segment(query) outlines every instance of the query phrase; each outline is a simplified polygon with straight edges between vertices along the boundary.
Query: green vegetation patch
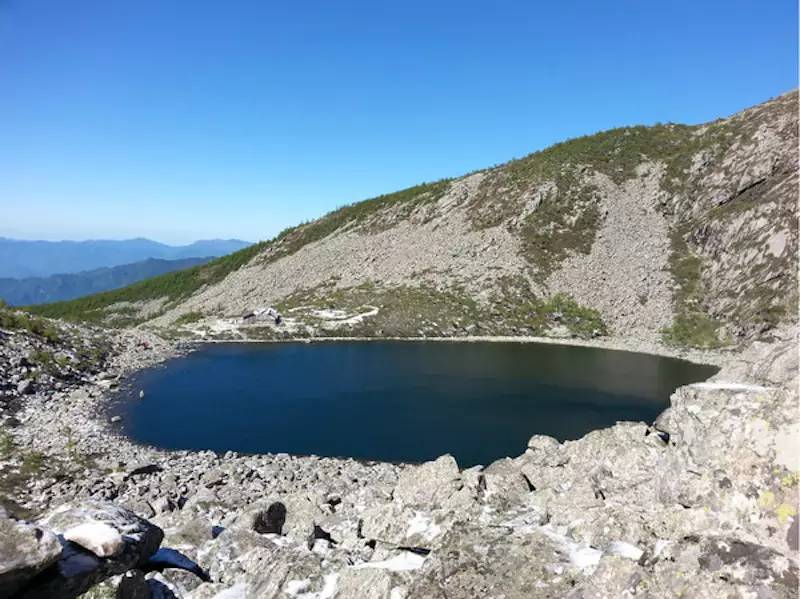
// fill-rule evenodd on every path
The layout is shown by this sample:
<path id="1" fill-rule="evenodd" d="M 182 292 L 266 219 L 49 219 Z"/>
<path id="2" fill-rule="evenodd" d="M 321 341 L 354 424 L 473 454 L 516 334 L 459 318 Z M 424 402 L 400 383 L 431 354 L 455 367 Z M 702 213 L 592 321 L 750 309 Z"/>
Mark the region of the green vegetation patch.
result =
<path id="1" fill-rule="evenodd" d="M 42 318 L 38 318 L 27 313 L 9 308 L 0 299 L 0 329 L 16 331 L 26 331 L 53 343 L 58 343 L 61 339 L 61 335 L 57 327 L 52 323 Z"/>
<path id="2" fill-rule="evenodd" d="M 562 200 L 557 196 L 549 196 L 542 201 L 537 209 L 526 218 L 520 230 L 524 255 L 536 268 L 537 276 L 543 279 L 550 275 L 568 257 L 577 253 L 589 254 L 601 222 L 601 217 L 596 188 L 592 186 L 586 186 L 579 189 L 576 195 L 567 201 Z"/>
<path id="3" fill-rule="evenodd" d="M 662 330 L 662 337 L 665 343 L 676 346 L 702 348 L 715 348 L 723 345 L 719 332 L 721 323 L 709 315 L 704 303 L 705 289 L 702 280 L 702 259 L 691 251 L 684 237 L 686 232 L 684 228 L 672 232 L 671 237 L 670 270 L 675 286 L 673 292 L 673 304 L 675 311 L 675 317 L 672 325 Z"/>
<path id="4" fill-rule="evenodd" d="M 278 247 L 278 257 L 292 254 L 308 244 L 321 240 L 344 228 L 365 225 L 380 213 L 393 209 L 400 209 L 399 218 L 404 218 L 419 206 L 434 203 L 443 197 L 449 188 L 451 179 L 445 179 L 431 183 L 424 183 L 396 192 L 387 194 L 341 207 L 314 221 L 285 230 L 273 240 Z M 372 223 L 369 230 L 374 232 L 383 228 L 380 224 Z"/>
<path id="5" fill-rule="evenodd" d="M 582 195 L 586 176 L 594 172 L 605 174 L 618 184 L 635 176 L 637 167 L 646 160 L 661 160 L 678 168 L 688 159 L 685 154 L 687 145 L 698 127 L 673 124 L 659 124 L 651 127 L 643 126 L 618 128 L 568 140 L 522 158 L 513 160 L 488 172 L 476 195 L 472 224 L 478 228 L 496 226 L 521 209 L 520 202 L 526 194 L 549 182 L 555 183 L 557 194 L 554 201 L 570 204 L 574 198 Z M 482 204 L 494 205 L 491 211 L 482 210 Z"/>
<path id="6" fill-rule="evenodd" d="M 563 261 L 571 255 L 590 252 L 602 220 L 599 191 L 596 186 L 583 180 L 581 168 L 565 165 L 559 170 L 545 175 L 536 170 L 527 175 L 517 172 L 511 163 L 503 169 L 489 173 L 480 186 L 470 209 L 470 217 L 474 227 L 480 229 L 504 224 L 521 242 L 523 255 L 535 269 L 537 277 L 542 280 L 559 268 Z M 538 196 L 538 204 L 532 212 L 526 204 L 533 201 L 534 195 Z M 523 219 L 518 215 L 527 213 Z"/>
<path id="7" fill-rule="evenodd" d="M 548 336 L 554 327 L 565 326 L 571 336 L 584 339 L 608 335 L 609 331 L 599 311 L 590 307 L 579 304 L 572 296 L 562 293 L 556 294 L 548 298 L 537 297 L 523 281 L 505 277 L 498 286 L 498 292 L 492 300 L 493 305 L 492 312 L 493 317 L 505 323 L 509 330 L 519 332 L 523 329 L 527 334 L 539 336 Z"/>
<path id="8" fill-rule="evenodd" d="M 112 352 L 112 347 L 110 341 L 103 339 L 94 339 L 90 342 L 84 344 L 76 349 L 77 357 L 77 361 L 75 368 L 81 371 L 98 372 L 103 368 Z"/>
<path id="9" fill-rule="evenodd" d="M 462 288 L 437 289 L 429 285 L 383 287 L 368 283 L 356 287 L 341 289 L 335 287 L 335 280 L 315 288 L 298 292 L 286 298 L 278 307 L 281 311 L 290 315 L 293 309 L 298 309 L 295 315 L 304 321 L 314 324 L 314 318 L 306 316 L 312 309 L 342 310 L 349 315 L 364 313 L 371 307 L 378 307 L 378 313 L 359 322 L 327 330 L 326 334 L 334 336 L 393 337 L 415 337 L 419 336 L 442 337 L 473 335 L 518 335 L 522 334 L 547 336 L 554 328 L 565 327 L 572 337 L 587 338 L 608 334 L 608 330 L 599 312 L 591 308 L 581 305 L 568 295 L 560 294 L 545 299 L 535 297 L 522 282 L 508 279 L 499 281 L 497 295 L 488 303 L 479 303 Z"/>
<path id="10" fill-rule="evenodd" d="M 700 312 L 683 312 L 676 315 L 672 325 L 662 330 L 662 338 L 666 344 L 681 347 L 690 347 L 706 349 L 718 348 L 724 345 L 719 336 L 719 323 L 708 315 Z"/>
<path id="11" fill-rule="evenodd" d="M 204 318 L 204 314 L 200 312 L 193 311 L 184 314 L 180 316 L 175 320 L 173 324 L 178 325 L 182 325 L 191 324 L 196 322 Z"/>
<path id="12" fill-rule="evenodd" d="M 10 458 L 13 454 L 16 447 L 13 436 L 9 432 L 4 430 L 0 430 L 0 459 L 6 459 Z"/>
<path id="13" fill-rule="evenodd" d="M 658 161 L 666 166 L 661 186 L 670 194 L 689 193 L 698 182 L 691 179 L 689 171 L 695 156 L 705 154 L 705 161 L 712 162 L 722 156 L 741 134 L 740 125 L 731 121 L 719 121 L 703 127 L 672 124 L 618 128 L 565 141 L 488 171 L 473 200 L 470 215 L 473 226 L 479 229 L 511 223 L 508 228 L 521 239 L 525 255 L 541 276 L 545 277 L 557 269 L 566 258 L 576 253 L 588 253 L 601 223 L 598 190 L 588 182 L 593 173 L 602 173 L 618 185 L 636 175 L 637 168 L 646 161 Z M 536 210 L 520 221 L 515 217 L 523 212 L 535 193 L 543 196 Z"/>
<path id="14" fill-rule="evenodd" d="M 511 162 L 506 166 L 513 180 L 525 184 L 532 181 L 554 180 L 559 177 L 574 179 L 577 174 L 573 167 L 587 167 L 607 175 L 618 185 L 635 175 L 637 167 L 645 160 L 662 160 L 668 162 L 685 153 L 685 145 L 698 127 L 674 124 L 658 124 L 653 126 L 638 126 L 618 128 L 576 138 L 559 143 L 520 159 Z M 566 179 L 561 185 L 570 183 Z"/>
<path id="15" fill-rule="evenodd" d="M 23 454 L 20 469 L 20 474 L 25 477 L 30 477 L 40 473 L 45 467 L 46 461 L 46 457 L 42 452 L 34 451 L 28 451 Z"/>
<path id="16" fill-rule="evenodd" d="M 599 336 L 604 336 L 608 334 L 608 329 L 598 310 L 579 304 L 575 299 L 566 294 L 558 294 L 541 303 L 539 311 L 553 318 L 557 316 L 559 321 L 565 325 L 572 335 L 583 339 Z"/>
<path id="17" fill-rule="evenodd" d="M 283 313 L 290 313 L 291 308 L 304 307 L 310 309 L 339 309 L 351 314 L 365 313 L 371 307 L 378 307 L 378 313 L 352 325 L 335 328 L 330 334 L 345 336 L 384 336 L 411 337 L 423 335 L 436 336 L 448 336 L 484 318 L 476 301 L 458 288 L 436 289 L 428 285 L 383 287 L 368 283 L 345 289 L 335 288 L 333 279 L 329 284 L 295 293 L 283 300 L 278 307 Z"/>

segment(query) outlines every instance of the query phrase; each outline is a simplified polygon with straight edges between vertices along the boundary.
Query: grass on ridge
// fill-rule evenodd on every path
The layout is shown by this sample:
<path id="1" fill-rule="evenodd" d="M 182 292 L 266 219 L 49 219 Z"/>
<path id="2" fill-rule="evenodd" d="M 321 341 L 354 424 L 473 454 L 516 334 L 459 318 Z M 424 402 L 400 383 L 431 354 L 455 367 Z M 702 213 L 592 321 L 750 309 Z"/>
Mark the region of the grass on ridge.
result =
<path id="1" fill-rule="evenodd" d="M 0 299 L 0 329 L 13 330 L 24 330 L 43 338 L 52 343 L 56 343 L 61 340 L 61 336 L 58 330 L 52 323 L 45 320 L 9 307 Z"/>
<path id="2" fill-rule="evenodd" d="M 204 314 L 200 312 L 193 311 L 184 314 L 179 317 L 174 321 L 173 325 L 183 325 L 195 323 L 203 318 Z"/>

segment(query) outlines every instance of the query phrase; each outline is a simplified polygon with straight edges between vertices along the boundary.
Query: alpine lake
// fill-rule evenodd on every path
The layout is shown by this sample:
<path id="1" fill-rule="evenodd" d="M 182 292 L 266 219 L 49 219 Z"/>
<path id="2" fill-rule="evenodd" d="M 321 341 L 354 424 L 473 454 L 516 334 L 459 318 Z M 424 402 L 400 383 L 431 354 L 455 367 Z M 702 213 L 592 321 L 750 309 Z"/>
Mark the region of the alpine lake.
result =
<path id="1" fill-rule="evenodd" d="M 654 355 L 567 345 L 506 342 L 339 341 L 308 343 L 240 343 L 204 345 L 197 351 L 134 375 L 112 404 L 112 413 L 122 416 L 123 431 L 134 441 L 166 449 L 233 451 L 244 453 L 283 453 L 400 462 L 422 462 L 450 452 L 463 468 L 523 453 L 532 434 L 544 434 L 566 441 L 625 420 L 652 422 L 668 405 L 670 395 L 677 387 L 710 378 L 717 368 Z"/>

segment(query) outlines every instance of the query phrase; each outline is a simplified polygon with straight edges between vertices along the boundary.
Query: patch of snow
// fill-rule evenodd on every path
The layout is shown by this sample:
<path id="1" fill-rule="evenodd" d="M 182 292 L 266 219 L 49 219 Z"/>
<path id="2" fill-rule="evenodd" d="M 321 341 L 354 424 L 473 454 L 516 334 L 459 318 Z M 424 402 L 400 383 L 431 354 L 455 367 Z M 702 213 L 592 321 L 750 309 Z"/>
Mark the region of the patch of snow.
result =
<path id="1" fill-rule="evenodd" d="M 658 539 L 655 544 L 654 548 L 653 557 L 657 559 L 663 551 L 671 542 L 666 540 Z"/>
<path id="2" fill-rule="evenodd" d="M 569 558 L 571 563 L 587 574 L 593 573 L 603 555 L 602 551 L 593 548 L 587 545 L 581 545 L 576 543 L 572 543 L 567 546 Z"/>
<path id="3" fill-rule="evenodd" d="M 286 593 L 291 596 L 298 596 L 302 592 L 309 587 L 311 583 L 310 579 L 304 579 L 300 580 L 290 580 L 286 585 Z"/>
<path id="4" fill-rule="evenodd" d="M 440 526 L 436 525 L 432 517 L 420 511 L 416 511 L 414 516 L 409 522 L 409 526 L 406 532 L 406 536 L 409 537 L 420 533 L 426 540 L 430 541 L 440 534 L 442 530 Z"/>
<path id="5" fill-rule="evenodd" d="M 314 317 L 329 320 L 342 320 L 348 317 L 347 313 L 343 310 L 337 309 L 315 309 L 309 311 L 309 314 Z"/>
<path id="6" fill-rule="evenodd" d="M 402 553 L 386 560 L 371 562 L 367 562 L 353 566 L 352 569 L 366 569 L 371 568 L 384 569 L 392 571 L 407 571 L 419 569 L 425 561 L 425 557 L 412 552 L 404 551 Z"/>
<path id="7" fill-rule="evenodd" d="M 390 592 L 390 596 L 389 599 L 406 599 L 406 592 L 404 587 L 393 587 Z"/>
<path id="8" fill-rule="evenodd" d="M 240 582 L 227 589 L 224 590 L 214 595 L 212 599 L 246 599 L 246 585 L 244 582 Z"/>
<path id="9" fill-rule="evenodd" d="M 369 309 L 365 312 L 350 316 L 346 311 L 339 309 L 316 309 L 308 311 L 308 315 L 327 321 L 326 324 L 335 326 L 358 324 L 366 318 L 377 315 L 380 309 L 373 306 L 363 306 Z"/>
<path id="10" fill-rule="evenodd" d="M 486 523 L 492 520 L 495 512 L 494 508 L 488 505 L 484 505 L 481 509 L 478 520 L 482 523 Z"/>
<path id="11" fill-rule="evenodd" d="M 311 549 L 312 552 L 318 555 L 324 556 L 328 553 L 330 545 L 329 541 L 325 539 L 315 539 Z"/>
<path id="12" fill-rule="evenodd" d="M 376 307 L 370 307 L 370 309 L 366 312 L 361 313 L 352 317 L 351 317 L 344 321 L 347 324 L 355 324 L 360 322 L 365 318 L 377 315 L 380 310 Z"/>
<path id="13" fill-rule="evenodd" d="M 549 538 L 561 546 L 567 555 L 570 562 L 585 574 L 590 575 L 594 572 L 603 554 L 603 552 L 584 543 L 578 543 L 569 538 L 565 535 L 557 532 L 548 526 L 542 526 L 537 528 Z"/>
<path id="14" fill-rule="evenodd" d="M 528 510 L 510 519 L 505 520 L 501 522 L 501 526 L 506 526 L 521 534 L 528 534 L 541 529 L 542 514 L 538 508 L 531 506 Z"/>
<path id="15" fill-rule="evenodd" d="M 742 391 L 761 392 L 770 390 L 770 388 L 758 385 L 737 383 L 719 381 L 717 382 L 707 382 L 695 383 L 689 386 L 697 389 L 710 390 L 721 390 Z"/>
<path id="16" fill-rule="evenodd" d="M 298 311 L 306 310 L 312 306 L 302 305 L 304 306 L 299 306 L 288 309 L 287 312 L 292 313 Z"/>
<path id="17" fill-rule="evenodd" d="M 796 422 L 778 430 L 774 436 L 774 442 L 776 454 L 775 461 L 778 465 L 783 466 L 792 471 L 796 471 L 800 469 L 800 423 Z"/>
<path id="18" fill-rule="evenodd" d="M 608 545 L 607 550 L 610 554 L 615 555 L 636 561 L 640 559 L 644 552 L 641 549 L 634 545 L 623 541 L 613 541 Z"/>
<path id="19" fill-rule="evenodd" d="M 275 533 L 267 533 L 262 535 L 272 542 L 275 546 L 282 547 L 290 546 L 293 542 L 288 538 Z"/>
<path id="20" fill-rule="evenodd" d="M 339 573 L 331 573 L 323 576 L 323 588 L 318 592 L 305 592 L 311 584 L 310 579 L 296 580 L 292 580 L 288 582 L 285 589 L 287 594 L 298 599 L 333 599 L 337 590 Z"/>
<path id="21" fill-rule="evenodd" d="M 337 589 L 339 574 L 337 573 L 332 573 L 324 576 L 324 584 L 322 590 L 320 591 L 318 599 L 332 599 L 336 593 Z"/>
<path id="22" fill-rule="evenodd" d="M 785 230 L 781 230 L 771 236 L 770 237 L 767 242 L 769 252 L 779 258 L 787 246 L 787 233 Z"/>

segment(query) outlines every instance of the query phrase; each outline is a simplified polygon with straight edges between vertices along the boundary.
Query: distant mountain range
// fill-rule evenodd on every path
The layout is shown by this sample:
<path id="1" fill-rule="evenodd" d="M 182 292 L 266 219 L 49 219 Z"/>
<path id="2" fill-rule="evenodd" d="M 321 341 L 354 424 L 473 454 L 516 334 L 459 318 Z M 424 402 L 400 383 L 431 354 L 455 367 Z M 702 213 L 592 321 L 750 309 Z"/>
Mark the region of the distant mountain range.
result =
<path id="1" fill-rule="evenodd" d="M 58 274 L 80 273 L 86 275 L 84 271 L 128 265 L 150 259 L 169 260 L 179 260 L 189 258 L 208 258 L 222 256 L 247 247 L 249 243 L 238 239 L 218 240 L 201 240 L 185 246 L 171 246 L 143 238 L 124 240 L 50 241 L 19 240 L 0 237 L 0 278 L 10 278 L 47 277 Z"/>
<path id="2" fill-rule="evenodd" d="M 19 279 L 9 278 L 0 278 L 0 298 L 10 305 L 16 306 L 46 303 L 72 299 L 91 294 L 119 288 L 150 277 L 207 263 L 212 257 L 186 258 L 174 260 L 166 260 L 151 258 L 129 264 L 111 267 L 107 267 L 76 273 L 52 275 L 48 277 L 32 277 Z"/>

